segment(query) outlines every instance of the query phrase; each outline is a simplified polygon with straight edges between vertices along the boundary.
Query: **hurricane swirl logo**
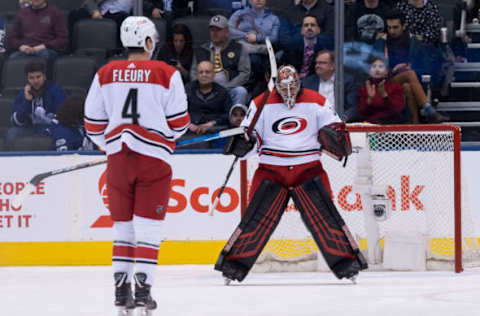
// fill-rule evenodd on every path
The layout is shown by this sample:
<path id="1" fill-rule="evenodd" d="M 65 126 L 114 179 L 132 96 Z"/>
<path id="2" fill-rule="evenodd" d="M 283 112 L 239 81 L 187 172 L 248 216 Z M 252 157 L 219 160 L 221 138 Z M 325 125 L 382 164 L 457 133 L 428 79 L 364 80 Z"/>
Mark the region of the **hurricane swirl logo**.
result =
<path id="1" fill-rule="evenodd" d="M 283 118 L 279 120 L 274 123 L 272 129 L 274 133 L 284 135 L 292 135 L 298 133 L 302 131 L 306 128 L 308 122 L 304 119 L 299 117 L 286 117 L 288 118 Z"/>

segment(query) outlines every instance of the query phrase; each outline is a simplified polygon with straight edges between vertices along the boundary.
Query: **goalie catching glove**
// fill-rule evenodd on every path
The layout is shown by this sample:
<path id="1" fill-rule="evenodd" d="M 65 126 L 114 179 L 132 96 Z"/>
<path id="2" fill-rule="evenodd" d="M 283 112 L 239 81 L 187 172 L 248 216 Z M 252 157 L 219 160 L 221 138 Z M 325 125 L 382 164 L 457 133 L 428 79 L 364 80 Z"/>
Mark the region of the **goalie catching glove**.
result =
<path id="1" fill-rule="evenodd" d="M 230 137 L 225 145 L 223 150 L 223 154 L 228 155 L 232 154 L 235 156 L 240 158 L 245 156 L 248 152 L 252 150 L 256 143 L 256 139 L 253 134 L 250 134 L 247 139 L 245 134 L 241 134 Z"/>
<path id="2" fill-rule="evenodd" d="M 349 132 L 346 130 L 344 121 L 327 125 L 321 128 L 318 133 L 318 140 L 321 145 L 321 150 L 327 154 L 340 161 L 345 158 L 344 165 L 346 165 L 347 157 L 352 153 L 352 149 Z"/>

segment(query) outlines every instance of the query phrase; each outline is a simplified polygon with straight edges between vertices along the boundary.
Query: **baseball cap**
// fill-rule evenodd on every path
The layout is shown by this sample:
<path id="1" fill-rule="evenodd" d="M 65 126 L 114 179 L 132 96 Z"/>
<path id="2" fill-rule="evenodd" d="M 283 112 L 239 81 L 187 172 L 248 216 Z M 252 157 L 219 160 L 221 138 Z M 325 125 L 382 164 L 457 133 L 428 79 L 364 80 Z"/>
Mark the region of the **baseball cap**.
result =
<path id="1" fill-rule="evenodd" d="M 242 104 L 239 103 L 234 105 L 230 108 L 229 112 L 229 116 L 231 116 L 232 113 L 235 108 L 240 108 L 246 113 L 248 110 L 247 106 L 246 106 Z"/>
<path id="2" fill-rule="evenodd" d="M 228 20 L 225 16 L 221 15 L 214 15 L 210 20 L 209 24 L 210 28 L 212 26 L 217 27 L 222 29 L 228 27 Z"/>

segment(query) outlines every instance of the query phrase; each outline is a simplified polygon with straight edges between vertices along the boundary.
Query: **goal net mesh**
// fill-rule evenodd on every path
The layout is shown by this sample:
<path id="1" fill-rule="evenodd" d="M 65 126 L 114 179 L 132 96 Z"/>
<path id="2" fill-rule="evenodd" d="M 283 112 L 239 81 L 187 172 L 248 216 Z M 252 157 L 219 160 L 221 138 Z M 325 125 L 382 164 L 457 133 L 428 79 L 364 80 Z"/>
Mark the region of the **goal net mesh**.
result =
<path id="1" fill-rule="evenodd" d="M 454 182 L 456 166 L 454 152 L 460 144 L 455 144 L 453 132 L 448 130 L 404 130 L 405 126 L 398 131 L 391 126 L 389 130 L 384 131 L 357 126 L 356 130 L 350 127 L 355 152 L 349 157 L 346 167 L 342 167 L 342 163 L 323 155 L 320 159 L 330 179 L 335 205 L 357 241 L 362 251 L 368 257 L 367 247 L 373 247 L 376 257 L 382 259 L 384 248 L 384 237 L 390 232 L 420 232 L 425 238 L 426 260 L 426 269 L 452 269 L 455 259 L 455 215 Z M 328 269 L 319 256 L 318 250 L 310 234 L 306 229 L 291 199 L 280 222 L 254 267 L 254 271 L 307 271 Z M 379 236 L 378 240 L 368 241 L 365 225 L 364 212 L 364 196 L 355 190 L 355 178 L 359 171 L 358 162 L 360 147 L 368 151 L 373 186 L 384 187 L 391 211 L 388 220 L 377 221 Z M 478 265 L 480 250 L 478 234 L 474 230 L 471 213 L 466 195 L 465 182 L 461 182 L 461 199 L 462 257 L 464 266 Z M 242 175 L 242 180 L 249 187 L 258 163 L 258 156 L 247 160 L 246 174 Z M 360 139 L 361 146 L 356 148 L 355 139 Z"/>

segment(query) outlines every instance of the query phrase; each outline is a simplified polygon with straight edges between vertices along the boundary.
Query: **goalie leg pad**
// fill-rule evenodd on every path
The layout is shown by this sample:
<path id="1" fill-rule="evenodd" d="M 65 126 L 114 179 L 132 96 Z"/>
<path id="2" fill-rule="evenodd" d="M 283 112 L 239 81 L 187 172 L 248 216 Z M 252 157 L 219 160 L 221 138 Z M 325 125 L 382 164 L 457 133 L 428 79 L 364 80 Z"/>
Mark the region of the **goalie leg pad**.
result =
<path id="1" fill-rule="evenodd" d="M 279 222 L 289 199 L 289 191 L 279 184 L 273 182 L 270 180 L 264 179 L 253 196 L 244 216 L 225 246 L 220 255 L 215 266 L 215 270 L 222 271 L 223 276 L 232 280 L 242 281 L 248 273 L 266 244 Z"/>
<path id="2" fill-rule="evenodd" d="M 300 212 L 303 222 L 312 235 L 325 260 L 332 271 L 339 279 L 344 278 L 350 278 L 356 275 L 359 271 L 367 268 L 368 266 L 349 230 L 344 221 L 338 212 L 327 191 L 319 178 L 315 177 L 294 188 L 290 192 L 292 197 L 297 208 Z"/>

